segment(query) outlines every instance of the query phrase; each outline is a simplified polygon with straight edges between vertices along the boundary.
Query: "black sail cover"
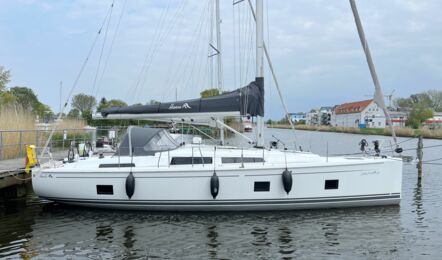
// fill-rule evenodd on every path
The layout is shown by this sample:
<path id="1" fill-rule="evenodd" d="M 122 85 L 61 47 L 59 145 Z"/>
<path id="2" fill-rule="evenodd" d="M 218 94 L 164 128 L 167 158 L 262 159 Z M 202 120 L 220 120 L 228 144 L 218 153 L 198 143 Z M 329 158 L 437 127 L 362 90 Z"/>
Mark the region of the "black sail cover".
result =
<path id="1" fill-rule="evenodd" d="M 241 115 L 264 116 L 264 93 L 263 78 L 255 78 L 257 79 L 248 85 L 239 89 L 216 96 L 211 97 L 187 100 L 181 101 L 161 103 L 153 105 L 135 105 L 124 107 L 113 107 L 101 110 L 101 114 L 105 119 L 108 115 L 115 114 L 147 114 L 194 113 L 227 112 L 234 112 L 239 111 Z"/>

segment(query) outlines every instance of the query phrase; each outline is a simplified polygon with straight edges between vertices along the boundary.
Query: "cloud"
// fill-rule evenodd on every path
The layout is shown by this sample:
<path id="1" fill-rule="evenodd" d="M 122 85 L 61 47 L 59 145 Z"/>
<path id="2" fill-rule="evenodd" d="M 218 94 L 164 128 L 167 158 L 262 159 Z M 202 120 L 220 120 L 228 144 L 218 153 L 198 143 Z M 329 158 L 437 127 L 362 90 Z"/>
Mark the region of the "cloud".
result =
<path id="1" fill-rule="evenodd" d="M 201 90 L 210 86 L 210 61 L 207 57 L 209 53 L 208 0 L 171 0 L 159 1 L 127 0 L 126 8 L 97 97 L 129 98 L 128 102 L 145 102 L 151 99 L 175 99 L 173 94 L 177 88 L 181 98 L 190 98 L 198 96 Z M 290 1 L 282 0 L 267 0 L 265 4 L 266 28 L 265 37 L 280 84 L 286 97 L 291 111 L 306 111 L 314 107 L 361 99 L 372 90 L 372 84 L 349 5 L 347 1 L 305 0 Z M 68 85 L 73 82 L 112 1 L 95 1 L 83 0 L 69 1 L 22 0 L 5 2 L 0 12 L 0 32 L 8 37 L 0 43 L 0 55 L 4 66 L 13 68 L 13 84 L 29 86 L 35 88 L 41 98 L 55 108 L 57 97 L 50 88 L 62 79 Z M 441 80 L 442 18 L 438 13 L 442 8 L 442 2 L 435 0 L 418 1 L 406 0 L 388 1 L 358 1 L 358 7 L 378 73 L 385 90 L 395 88 L 401 97 L 421 90 L 422 85 L 440 87 Z M 232 89 L 253 80 L 255 68 L 254 53 L 254 30 L 247 0 L 233 7 L 231 1 L 221 1 L 223 65 L 225 89 Z M 100 37 L 76 92 L 90 92 L 96 74 L 103 38 Z M 101 63 L 105 63 L 121 9 L 125 0 L 116 0 Z M 282 117 L 282 109 L 274 108 L 271 117 Z M 134 91 L 141 74 L 141 84 Z M 242 49 L 238 49 L 240 37 Z M 265 83 L 271 86 L 270 79 Z"/>

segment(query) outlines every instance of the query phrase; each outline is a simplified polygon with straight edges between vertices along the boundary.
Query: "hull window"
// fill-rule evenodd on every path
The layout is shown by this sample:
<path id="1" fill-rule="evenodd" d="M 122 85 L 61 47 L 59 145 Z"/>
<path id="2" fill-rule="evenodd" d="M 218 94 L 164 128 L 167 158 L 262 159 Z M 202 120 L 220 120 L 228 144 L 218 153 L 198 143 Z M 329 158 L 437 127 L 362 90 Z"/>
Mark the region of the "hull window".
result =
<path id="1" fill-rule="evenodd" d="M 270 191 L 270 182 L 255 182 L 254 185 L 254 191 L 257 192 L 265 192 Z"/>
<path id="2" fill-rule="evenodd" d="M 113 186 L 111 185 L 98 185 L 96 186 L 97 190 L 97 194 L 102 195 L 113 195 Z"/>
<path id="3" fill-rule="evenodd" d="M 212 157 L 173 157 L 171 161 L 171 165 L 182 165 L 201 164 L 212 164 Z"/>
<path id="4" fill-rule="evenodd" d="M 325 187 L 326 191 L 328 189 L 338 189 L 339 184 L 339 180 L 326 180 L 325 183 Z"/>

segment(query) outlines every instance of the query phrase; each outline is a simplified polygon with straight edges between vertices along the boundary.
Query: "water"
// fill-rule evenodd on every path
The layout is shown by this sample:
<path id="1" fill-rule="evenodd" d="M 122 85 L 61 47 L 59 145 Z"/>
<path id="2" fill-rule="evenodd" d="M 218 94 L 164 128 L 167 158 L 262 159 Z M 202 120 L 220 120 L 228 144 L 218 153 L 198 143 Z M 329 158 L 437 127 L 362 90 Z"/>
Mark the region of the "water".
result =
<path id="1" fill-rule="evenodd" d="M 40 200 L 31 193 L 26 198 L 0 203 L 0 258 L 71 258 L 75 259 L 134 258 L 224 259 L 281 259 L 302 258 L 306 259 L 330 257 L 351 259 L 364 258 L 438 258 L 441 251 L 442 239 L 442 165 L 424 165 L 424 179 L 418 185 L 415 165 L 404 164 L 403 199 L 399 206 L 341 209 L 253 213 L 160 213 L 99 210 L 65 206 Z M 329 154 L 356 152 L 358 143 L 363 136 L 343 134 L 297 131 L 297 145 L 317 153 L 326 154 L 328 145 Z M 268 137 L 274 135 L 286 141 L 292 134 L 287 130 L 268 130 Z M 425 150 L 424 160 L 441 157 L 442 147 Z M 416 148 L 416 140 L 402 139 L 404 148 Z M 424 146 L 442 144 L 442 141 L 424 140 Z M 382 137 L 368 136 L 367 141 Z M 414 156 L 415 151 L 408 150 L 408 154 Z"/>

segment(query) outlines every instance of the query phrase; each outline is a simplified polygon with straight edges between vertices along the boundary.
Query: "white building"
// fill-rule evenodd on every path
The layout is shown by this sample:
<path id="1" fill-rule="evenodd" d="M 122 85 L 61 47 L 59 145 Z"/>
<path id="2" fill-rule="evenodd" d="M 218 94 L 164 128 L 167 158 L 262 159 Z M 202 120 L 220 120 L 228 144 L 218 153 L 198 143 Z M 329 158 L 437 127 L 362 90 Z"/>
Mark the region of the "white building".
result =
<path id="1" fill-rule="evenodd" d="M 365 100 L 361 101 L 341 104 L 336 106 L 333 112 L 331 121 L 334 126 L 347 127 L 372 128 L 385 128 L 386 124 L 386 119 L 385 115 L 381 109 L 377 105 L 373 100 Z"/>
<path id="2" fill-rule="evenodd" d="M 311 111 L 306 113 L 306 125 L 318 125 L 319 123 L 319 114 L 317 109 L 312 109 Z"/>
<path id="3" fill-rule="evenodd" d="M 432 118 L 428 119 L 424 122 L 424 125 L 430 128 L 441 128 L 442 126 L 442 112 L 434 112 Z"/>
<path id="4" fill-rule="evenodd" d="M 393 127 L 404 127 L 406 126 L 406 122 L 408 117 L 408 113 L 404 111 L 392 111 L 390 110 L 389 112 Z"/>
<path id="5" fill-rule="evenodd" d="M 298 123 L 307 121 L 306 120 L 306 114 L 302 112 L 297 112 L 299 113 L 289 113 L 289 115 L 293 123 Z"/>

